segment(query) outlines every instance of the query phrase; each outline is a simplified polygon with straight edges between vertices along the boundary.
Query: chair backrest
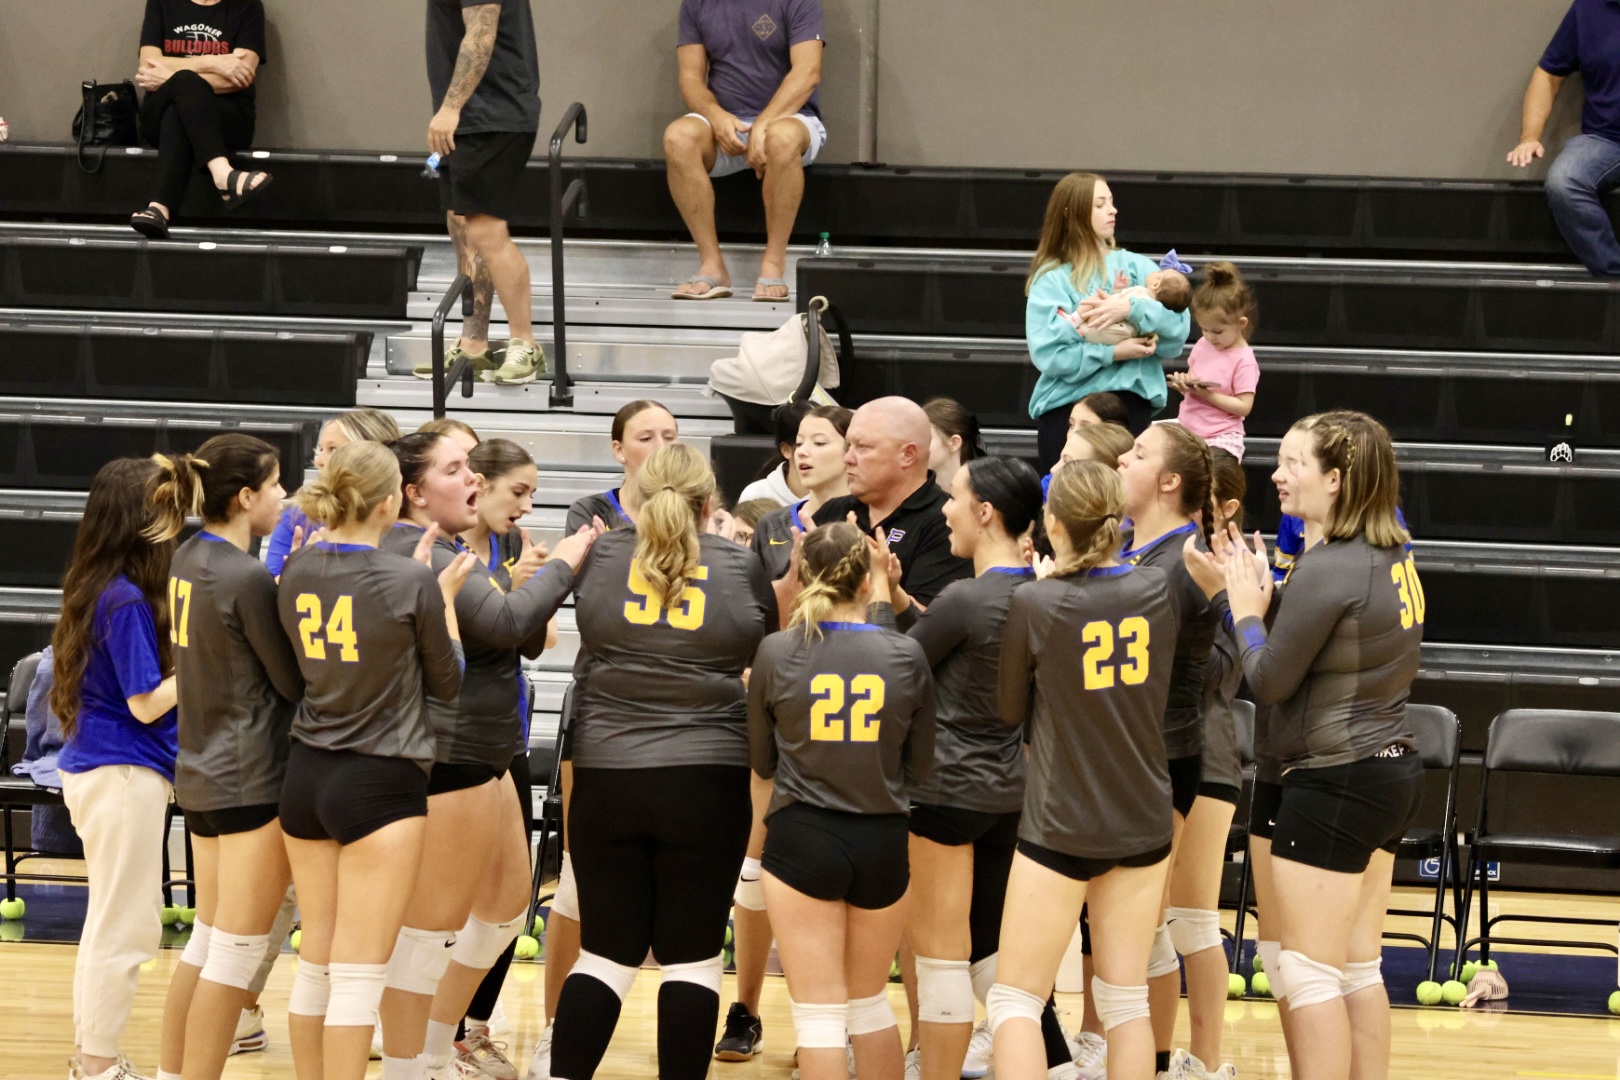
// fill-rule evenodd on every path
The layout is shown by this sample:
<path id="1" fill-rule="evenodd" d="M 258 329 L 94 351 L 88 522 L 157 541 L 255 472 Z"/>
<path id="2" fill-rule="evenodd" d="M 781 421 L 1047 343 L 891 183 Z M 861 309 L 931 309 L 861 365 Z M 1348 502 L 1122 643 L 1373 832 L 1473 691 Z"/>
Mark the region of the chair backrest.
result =
<path id="1" fill-rule="evenodd" d="M 1460 751 L 1460 724 L 1454 712 L 1446 707 L 1423 704 L 1408 704 L 1406 711 L 1406 719 L 1416 738 L 1418 753 L 1425 768 L 1450 770 L 1456 765 Z"/>
<path id="2" fill-rule="evenodd" d="M 43 656 L 43 652 L 33 652 L 21 658 L 14 667 L 6 691 L 3 709 L 0 709 L 0 765 L 9 770 L 10 762 L 10 728 L 13 717 L 25 716 L 29 693 Z"/>
<path id="3" fill-rule="evenodd" d="M 1572 710 L 1512 709 L 1495 716 L 1490 726 L 1484 764 L 1491 771 L 1620 777 L 1620 713 Z"/>
<path id="4" fill-rule="evenodd" d="M 1242 699 L 1235 699 L 1231 706 L 1235 723 L 1237 747 L 1241 763 L 1247 768 L 1255 763 L 1255 739 L 1256 707 L 1252 702 Z"/>

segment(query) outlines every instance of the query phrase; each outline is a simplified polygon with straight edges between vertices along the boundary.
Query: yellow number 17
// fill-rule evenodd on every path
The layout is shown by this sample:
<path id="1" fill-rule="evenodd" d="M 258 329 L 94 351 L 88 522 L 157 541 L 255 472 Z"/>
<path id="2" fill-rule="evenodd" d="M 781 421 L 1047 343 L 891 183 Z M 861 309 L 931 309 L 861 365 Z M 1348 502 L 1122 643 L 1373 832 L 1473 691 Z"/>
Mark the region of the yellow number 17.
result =
<path id="1" fill-rule="evenodd" d="M 318 595 L 304 592 L 295 599 L 295 610 L 304 617 L 299 622 L 300 638 L 305 657 L 312 660 L 325 661 L 327 641 L 339 646 L 339 660 L 349 664 L 358 661 L 357 635 L 353 627 L 353 604 L 351 595 L 339 596 L 333 604 L 331 616 L 324 624 L 324 641 L 322 637 L 323 619 L 322 601 Z"/>

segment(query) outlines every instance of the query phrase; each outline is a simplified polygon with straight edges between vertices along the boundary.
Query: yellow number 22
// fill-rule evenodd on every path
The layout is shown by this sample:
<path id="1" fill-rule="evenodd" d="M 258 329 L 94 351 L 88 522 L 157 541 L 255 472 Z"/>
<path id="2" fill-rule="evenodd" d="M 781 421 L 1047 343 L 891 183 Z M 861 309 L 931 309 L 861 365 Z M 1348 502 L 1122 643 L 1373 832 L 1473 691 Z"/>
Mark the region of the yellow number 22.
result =
<path id="1" fill-rule="evenodd" d="M 339 647 L 339 660 L 349 663 L 358 662 L 358 640 L 353 625 L 352 595 L 344 595 L 337 598 L 333 605 L 330 620 L 325 621 L 324 640 L 322 636 L 323 613 L 321 600 L 316 594 L 304 593 L 296 597 L 295 610 L 304 617 L 299 621 L 299 631 L 305 658 L 325 661 L 327 640 Z"/>
<path id="2" fill-rule="evenodd" d="M 846 682 L 841 676 L 834 674 L 818 674 L 811 679 L 810 690 L 816 699 L 812 704 L 810 722 L 810 737 L 812 741 L 855 742 L 877 742 L 882 721 L 875 715 L 881 711 L 885 702 L 886 685 L 881 677 L 873 674 L 857 675 L 848 681 L 848 691 L 857 697 L 850 707 L 846 730 L 846 721 L 835 716 L 844 709 L 846 697 Z"/>

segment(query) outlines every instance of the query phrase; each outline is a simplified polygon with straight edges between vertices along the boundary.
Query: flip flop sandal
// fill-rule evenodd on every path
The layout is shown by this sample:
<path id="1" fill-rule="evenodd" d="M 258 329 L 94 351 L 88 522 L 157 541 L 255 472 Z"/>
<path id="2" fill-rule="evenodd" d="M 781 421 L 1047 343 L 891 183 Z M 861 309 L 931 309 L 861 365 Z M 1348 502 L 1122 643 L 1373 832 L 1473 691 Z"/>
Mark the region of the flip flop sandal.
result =
<path id="1" fill-rule="evenodd" d="M 779 278 L 769 278 L 761 277 L 756 280 L 755 291 L 752 298 L 755 302 L 770 303 L 785 303 L 791 298 L 791 291 L 785 279 Z M 760 294 L 760 288 L 781 287 L 789 290 L 789 294 L 779 297 Z"/>
<path id="2" fill-rule="evenodd" d="M 681 284 L 687 285 L 694 284 L 704 284 L 709 286 L 708 290 L 701 294 L 677 291 L 671 293 L 672 298 L 676 300 L 701 301 L 733 297 L 733 290 L 728 286 L 720 283 L 716 278 L 705 275 L 694 275 Z"/>
<path id="3" fill-rule="evenodd" d="M 132 214 L 129 223 L 133 229 L 148 239 L 159 240 L 166 239 L 169 234 L 169 226 L 167 217 L 155 207 L 148 207 Z"/>
<path id="4" fill-rule="evenodd" d="M 261 194 L 270 187 L 273 179 L 269 173 L 258 171 L 245 171 L 232 169 L 228 175 L 226 188 L 220 192 L 221 201 L 226 209 L 237 209 Z M 253 178 L 263 176 L 263 180 L 254 185 Z M 239 178 L 245 178 L 242 182 L 239 189 Z"/>

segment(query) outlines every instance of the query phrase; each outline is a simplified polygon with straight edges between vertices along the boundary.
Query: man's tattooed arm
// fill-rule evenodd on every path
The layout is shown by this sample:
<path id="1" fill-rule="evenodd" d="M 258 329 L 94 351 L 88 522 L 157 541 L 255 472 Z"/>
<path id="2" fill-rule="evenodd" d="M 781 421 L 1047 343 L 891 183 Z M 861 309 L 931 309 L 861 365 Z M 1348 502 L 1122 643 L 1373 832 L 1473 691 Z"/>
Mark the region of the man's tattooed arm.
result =
<path id="1" fill-rule="evenodd" d="M 501 8 L 500 3 L 487 3 L 462 8 L 465 30 L 449 85 L 442 107 L 460 110 L 474 93 L 488 66 L 495 43 Z"/>

